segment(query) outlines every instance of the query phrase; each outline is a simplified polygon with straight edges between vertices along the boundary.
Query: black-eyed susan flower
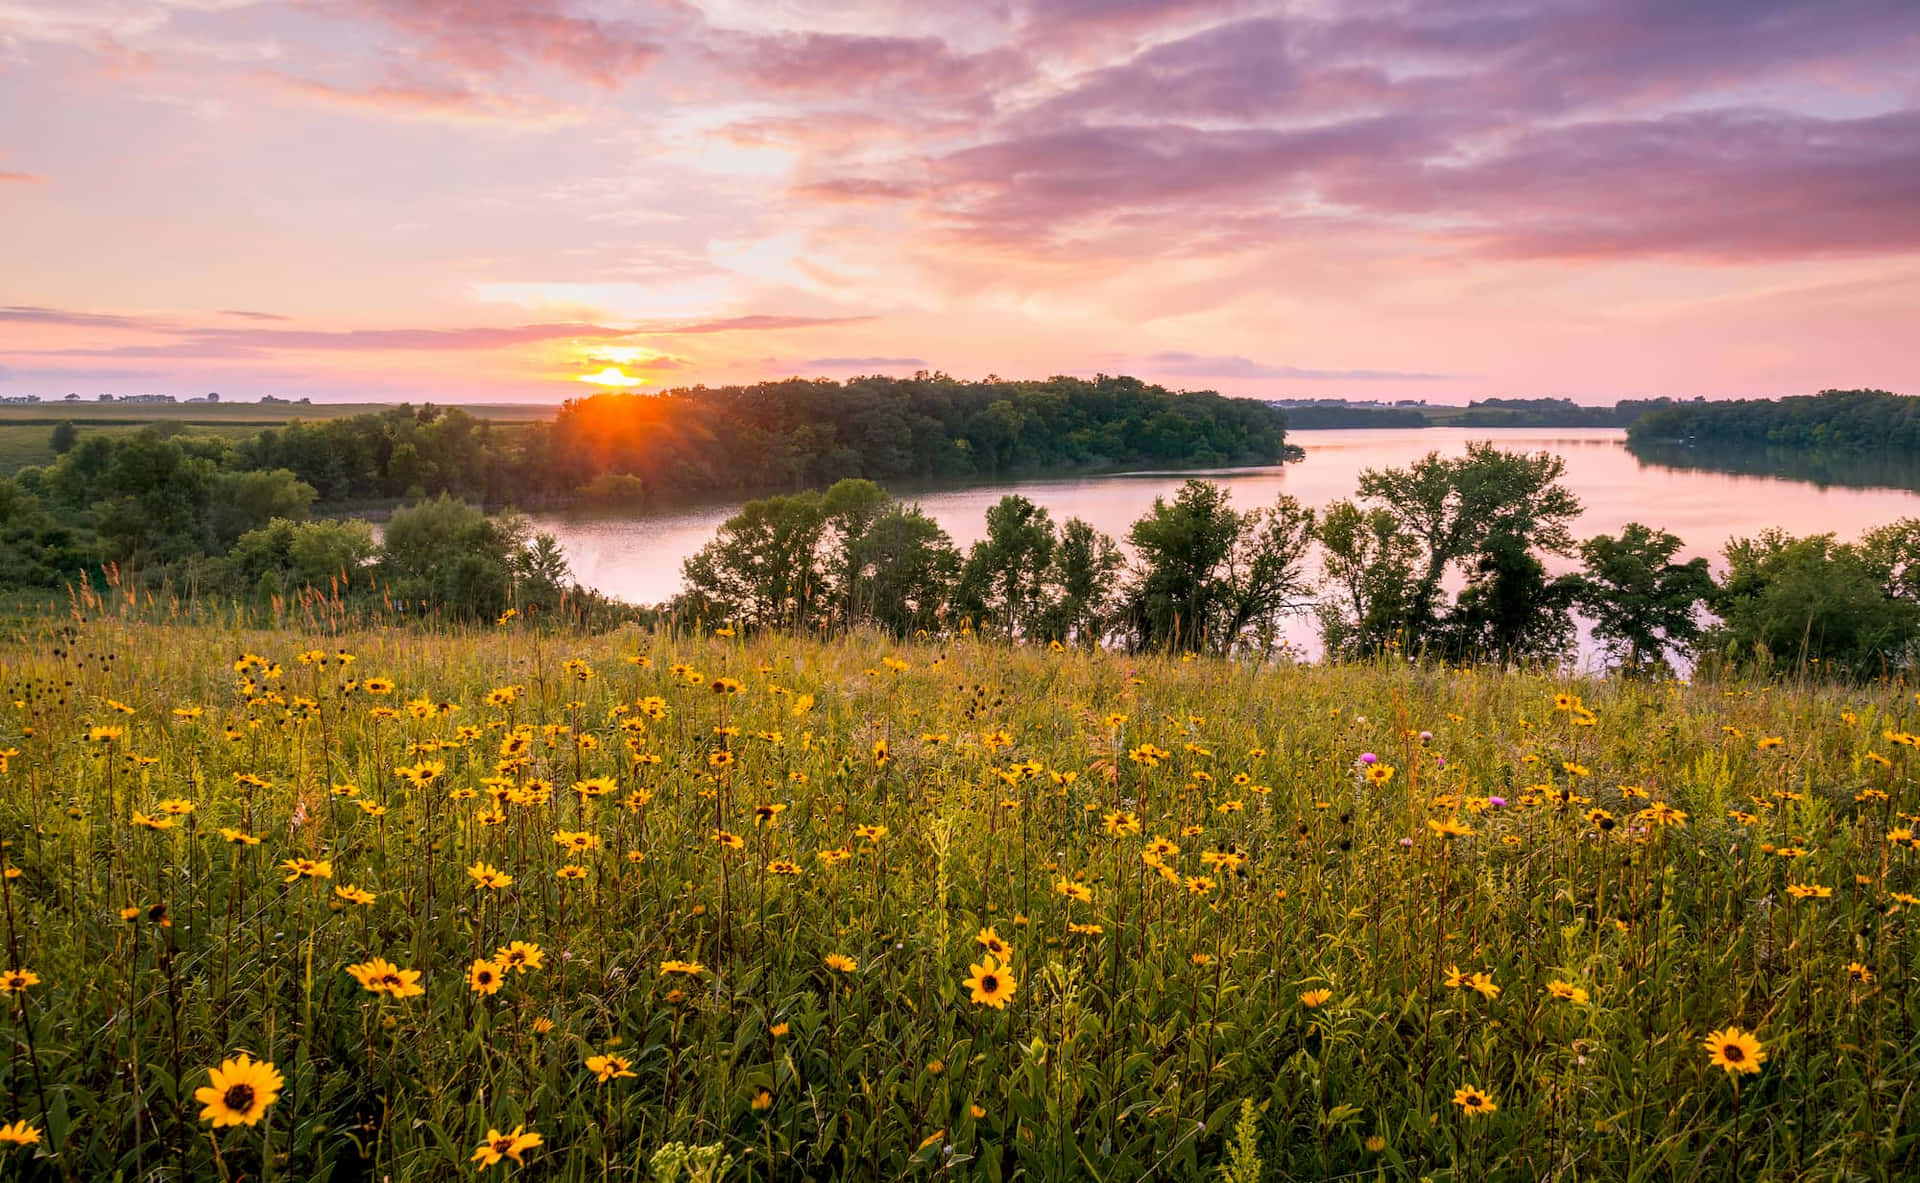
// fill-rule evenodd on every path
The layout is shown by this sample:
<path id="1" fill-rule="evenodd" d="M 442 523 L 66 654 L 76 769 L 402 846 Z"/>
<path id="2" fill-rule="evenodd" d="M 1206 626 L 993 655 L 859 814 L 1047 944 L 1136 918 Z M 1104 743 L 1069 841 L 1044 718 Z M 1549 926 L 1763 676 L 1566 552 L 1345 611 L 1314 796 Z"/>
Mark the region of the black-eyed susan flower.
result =
<path id="1" fill-rule="evenodd" d="M 496 949 L 493 960 L 506 972 L 525 972 L 542 968 L 544 964 L 544 952 L 539 945 L 522 940 L 515 940 Z"/>
<path id="2" fill-rule="evenodd" d="M 490 1128 L 485 1138 L 469 1159 L 483 1169 L 496 1164 L 504 1159 L 510 1159 L 517 1165 L 525 1165 L 522 1156 L 526 1151 L 542 1146 L 543 1142 L 541 1135 L 536 1132 L 526 1130 L 524 1125 L 518 1125 L 509 1133 L 503 1133 L 497 1129 Z"/>
<path id="3" fill-rule="evenodd" d="M 467 874 L 473 880 L 477 887 L 495 890 L 504 889 L 513 882 L 513 877 L 495 868 L 487 862 L 479 861 L 467 868 Z"/>
<path id="4" fill-rule="evenodd" d="M 859 968 L 856 959 L 836 953 L 826 955 L 823 960 L 826 967 L 830 970 L 841 973 L 853 973 Z"/>
<path id="5" fill-rule="evenodd" d="M 470 988 L 473 992 L 483 995 L 491 995 L 498 992 L 504 983 L 506 975 L 499 965 L 485 958 L 472 961 L 467 974 L 467 980 Z"/>
<path id="6" fill-rule="evenodd" d="M 1709 1032 L 1704 1042 L 1711 1066 L 1722 1068 L 1730 1075 L 1758 1073 L 1768 1055 L 1756 1036 L 1733 1026 L 1724 1029 Z"/>
<path id="7" fill-rule="evenodd" d="M 964 982 L 973 1003 L 1003 1010 L 1017 990 L 1017 983 L 1008 970 L 993 955 L 989 954 L 970 966 L 970 975 Z"/>
<path id="8" fill-rule="evenodd" d="M 0 1126 L 0 1143 L 25 1146 L 41 1143 L 42 1136 L 38 1126 L 21 1120 Z"/>
<path id="9" fill-rule="evenodd" d="M 1573 983 L 1557 979 L 1549 982 L 1546 987 L 1546 992 L 1553 997 L 1581 1005 L 1588 1003 L 1589 995 L 1585 989 Z"/>
<path id="10" fill-rule="evenodd" d="M 1463 1085 L 1453 1093 L 1452 1103 L 1459 1107 L 1466 1116 L 1474 1117 L 1492 1114 L 1498 1107 L 1489 1094 L 1475 1085 Z"/>
<path id="11" fill-rule="evenodd" d="M 23 968 L 12 968 L 0 975 L 0 994 L 11 996 L 22 993 L 41 982 L 40 977 L 31 970 Z"/>
<path id="12" fill-rule="evenodd" d="M 585 1067 L 596 1075 L 598 1083 L 606 1083 L 614 1079 L 635 1077 L 630 1060 L 622 1056 L 610 1054 L 601 1054 L 588 1057 L 585 1061 Z"/>
<path id="13" fill-rule="evenodd" d="M 260 1121 L 269 1106 L 275 1102 L 285 1081 L 272 1062 L 256 1061 L 244 1053 L 208 1070 L 209 1084 L 196 1090 L 195 1097 L 203 1106 L 200 1118 L 218 1128 L 240 1125 L 252 1126 Z"/>
<path id="14" fill-rule="evenodd" d="M 373 958 L 368 961 L 347 966 L 346 970 L 367 992 L 399 999 L 425 995 L 425 987 L 420 985 L 421 971 L 402 969 L 384 958 Z"/>

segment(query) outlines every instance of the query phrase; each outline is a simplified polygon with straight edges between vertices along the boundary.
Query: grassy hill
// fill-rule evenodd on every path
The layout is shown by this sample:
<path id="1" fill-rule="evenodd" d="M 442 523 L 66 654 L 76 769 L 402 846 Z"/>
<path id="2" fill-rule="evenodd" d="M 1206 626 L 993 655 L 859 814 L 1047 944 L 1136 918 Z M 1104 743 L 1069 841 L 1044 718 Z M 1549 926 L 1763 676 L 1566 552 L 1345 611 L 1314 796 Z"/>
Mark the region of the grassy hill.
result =
<path id="1" fill-rule="evenodd" d="M 509 1149 L 542 1179 L 633 1179 L 666 1142 L 716 1144 L 742 1178 L 1203 1178 L 1230 1159 L 1288 1177 L 1910 1177 L 1920 1164 L 1915 1105 L 1920 854 L 1906 835 L 1919 808 L 1912 692 L 1888 687 L 1587 683 L 1399 663 L 1309 668 L 932 643 L 522 631 L 522 622 L 458 632 L 141 622 L 93 613 L 25 621 L 1 643 L 0 801 L 10 965 L 7 1117 L 30 1123 L 42 1141 L 6 1151 L 10 1174 L 460 1178 Z M 212 1085 L 208 1072 L 246 1052 L 279 1076 L 235 1065 Z"/>

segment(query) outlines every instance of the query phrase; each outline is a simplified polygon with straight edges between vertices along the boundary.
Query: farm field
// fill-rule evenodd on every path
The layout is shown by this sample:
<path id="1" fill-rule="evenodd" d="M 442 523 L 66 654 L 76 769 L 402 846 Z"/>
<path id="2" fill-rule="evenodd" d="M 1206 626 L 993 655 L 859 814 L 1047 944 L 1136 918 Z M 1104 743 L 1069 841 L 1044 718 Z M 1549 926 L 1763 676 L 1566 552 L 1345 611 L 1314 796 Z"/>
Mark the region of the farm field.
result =
<path id="1" fill-rule="evenodd" d="M 318 420 L 379 413 L 391 409 L 391 403 L 278 403 L 162 404 L 56 400 L 34 404 L 0 405 L 0 475 L 11 474 L 26 466 L 48 464 L 55 458 L 50 439 L 54 426 L 69 421 L 84 434 L 129 434 L 146 427 L 194 435 L 216 435 L 238 440 L 265 428 L 297 419 Z M 460 406 L 473 416 L 503 424 L 524 423 L 552 416 L 555 407 L 515 404 Z"/>
<path id="2" fill-rule="evenodd" d="M 1401 662 L 1305 667 L 997 646 L 974 640 L 536 632 L 521 623 L 448 631 L 147 621 L 97 613 L 16 622 L 0 645 L 0 821 L 7 948 L 0 1172 L 28 1179 L 1170 1179 L 1911 1178 L 1920 1167 L 1920 1005 L 1915 694 L 1910 687 L 1596 682 Z"/>

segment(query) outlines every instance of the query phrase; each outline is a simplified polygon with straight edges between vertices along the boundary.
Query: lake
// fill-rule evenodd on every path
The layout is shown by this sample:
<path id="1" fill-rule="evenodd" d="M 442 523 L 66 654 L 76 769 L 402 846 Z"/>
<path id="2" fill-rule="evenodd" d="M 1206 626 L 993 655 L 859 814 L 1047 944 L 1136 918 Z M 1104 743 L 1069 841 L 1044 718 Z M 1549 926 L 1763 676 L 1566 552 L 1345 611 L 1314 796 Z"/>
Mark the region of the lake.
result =
<path id="1" fill-rule="evenodd" d="M 1722 472 L 1644 462 L 1629 452 L 1619 429 L 1422 429 L 1290 431 L 1289 440 L 1305 449 L 1306 459 L 1286 465 L 1196 472 L 1150 472 L 1012 482 L 978 487 L 933 489 L 893 488 L 897 496 L 919 503 L 964 549 L 983 535 L 985 510 L 1006 493 L 1018 493 L 1049 509 L 1057 522 L 1075 515 L 1119 539 L 1158 497 L 1171 495 L 1188 478 L 1201 475 L 1228 488 L 1239 508 L 1265 504 L 1284 492 L 1315 508 L 1354 494 L 1362 469 L 1406 465 L 1433 451 L 1460 454 L 1468 441 L 1488 440 L 1508 450 L 1553 450 L 1567 459 L 1566 481 L 1586 507 L 1574 530 L 1577 537 L 1615 531 L 1632 520 L 1674 532 L 1687 542 L 1687 556 L 1704 555 L 1717 562 L 1725 541 L 1777 526 L 1795 534 L 1834 532 L 1850 538 L 1864 529 L 1920 513 L 1920 493 L 1904 489 L 1825 487 L 1791 477 Z M 665 512 L 619 515 L 534 515 L 536 526 L 557 536 L 580 583 L 629 602 L 650 603 L 668 599 L 680 589 L 680 563 L 707 542 L 739 503 L 731 502 Z M 1312 623 L 1302 622 L 1292 639 L 1309 642 Z M 1556 572 L 1574 564 L 1550 559 Z"/>

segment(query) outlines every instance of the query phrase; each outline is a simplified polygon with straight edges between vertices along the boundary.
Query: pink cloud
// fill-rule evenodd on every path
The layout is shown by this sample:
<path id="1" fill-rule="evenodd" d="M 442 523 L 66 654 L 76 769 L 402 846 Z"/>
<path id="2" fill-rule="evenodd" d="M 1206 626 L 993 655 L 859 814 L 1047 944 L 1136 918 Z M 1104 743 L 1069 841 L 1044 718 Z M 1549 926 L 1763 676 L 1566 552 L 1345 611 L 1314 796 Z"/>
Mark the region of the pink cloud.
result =
<path id="1" fill-rule="evenodd" d="M 579 15 L 576 6 L 556 0 L 358 0 L 363 11 L 423 44 L 434 58 L 463 69 L 495 74 L 527 61 L 553 67 L 608 88 L 619 85 L 652 65 L 665 50 L 655 30 L 633 21 Z"/>
<path id="2" fill-rule="evenodd" d="M 964 97 L 973 105 L 991 107 L 994 88 L 1024 75 L 1030 67 L 1022 54 L 1006 48 L 972 55 L 955 51 L 939 38 L 808 32 L 767 34 L 728 32 L 713 35 L 710 53 L 721 67 L 759 90 L 776 94 L 843 95 L 882 88 L 923 96 Z"/>
<path id="3" fill-rule="evenodd" d="M 797 185 L 790 190 L 797 196 L 826 202 L 861 204 L 894 202 L 912 199 L 924 192 L 924 187 L 913 183 L 890 181 L 869 177 L 844 177 Z"/>

